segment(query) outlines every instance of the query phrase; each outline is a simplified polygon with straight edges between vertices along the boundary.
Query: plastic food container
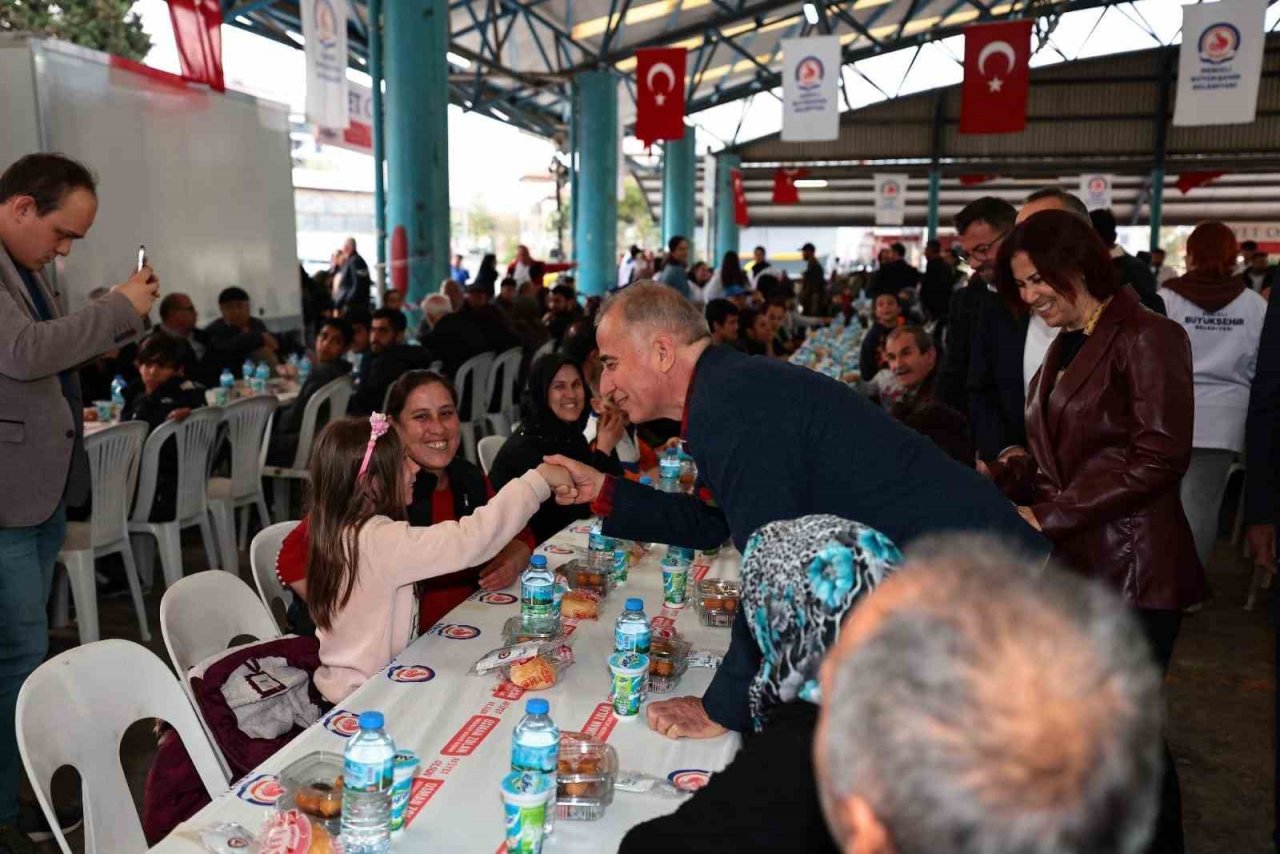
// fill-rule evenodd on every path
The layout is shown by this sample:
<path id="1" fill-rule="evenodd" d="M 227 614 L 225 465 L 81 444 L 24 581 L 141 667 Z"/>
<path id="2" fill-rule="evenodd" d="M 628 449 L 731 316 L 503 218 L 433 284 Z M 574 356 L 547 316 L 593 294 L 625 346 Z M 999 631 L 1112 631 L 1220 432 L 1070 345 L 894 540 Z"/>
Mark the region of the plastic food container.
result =
<path id="1" fill-rule="evenodd" d="M 280 778 L 283 793 L 277 802 L 277 810 L 281 812 L 296 808 L 324 826 L 335 837 L 339 834 L 342 799 L 343 758 L 340 754 L 324 751 L 318 751 L 303 756 L 282 770 Z"/>
<path id="2" fill-rule="evenodd" d="M 514 615 L 505 622 L 503 632 L 506 645 L 510 646 L 529 641 L 549 641 L 558 636 L 559 632 L 538 632 L 530 631 L 524 627 L 520 615 Z"/>
<path id="3" fill-rule="evenodd" d="M 574 559 L 560 566 L 557 570 L 565 576 L 571 589 L 576 590 L 580 589 L 594 592 L 604 601 L 611 589 L 611 574 L 591 570 L 583 559 Z"/>
<path id="4" fill-rule="evenodd" d="M 671 692 L 687 669 L 691 644 L 678 637 L 665 638 L 655 637 L 650 641 L 648 687 L 650 693 L 663 694 Z"/>
<path id="5" fill-rule="evenodd" d="M 707 578 L 698 583 L 695 601 L 703 625 L 718 627 L 732 627 L 740 602 L 740 582 L 717 578 Z"/>
<path id="6" fill-rule="evenodd" d="M 573 664 L 574 658 L 572 648 L 567 645 L 562 645 L 552 650 L 513 665 L 504 665 L 498 670 L 499 680 L 505 683 L 510 683 L 529 691 L 546 690 L 558 684 L 564 671 Z"/>
<path id="7" fill-rule="evenodd" d="M 618 769 L 617 753 L 613 747 L 581 733 L 561 732 L 561 738 L 557 778 L 557 819 L 572 821 L 593 821 L 601 818 L 612 801 Z"/>

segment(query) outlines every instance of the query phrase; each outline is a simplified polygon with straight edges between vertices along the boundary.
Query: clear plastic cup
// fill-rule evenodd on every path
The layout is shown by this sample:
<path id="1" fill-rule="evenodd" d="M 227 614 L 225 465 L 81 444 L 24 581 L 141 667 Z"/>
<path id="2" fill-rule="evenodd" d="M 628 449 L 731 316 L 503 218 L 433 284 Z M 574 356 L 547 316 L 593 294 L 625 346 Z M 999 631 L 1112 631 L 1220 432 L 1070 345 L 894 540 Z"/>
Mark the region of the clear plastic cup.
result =
<path id="1" fill-rule="evenodd" d="M 506 849 L 509 854 L 541 854 L 547 812 L 555 796 L 554 776 L 535 772 L 512 772 L 504 777 L 500 787 L 504 808 L 506 836 Z"/>
<path id="2" fill-rule="evenodd" d="M 613 680 L 611 698 L 614 714 L 624 719 L 637 717 L 645 695 L 649 664 L 649 656 L 641 653 L 629 652 L 622 652 L 613 654 L 608 660 Z"/>
<path id="3" fill-rule="evenodd" d="M 104 401 L 100 400 L 94 402 L 97 415 L 99 421 L 105 423 L 113 420 L 114 410 L 113 403 L 109 400 Z"/>
<path id="4" fill-rule="evenodd" d="M 419 765 L 419 757 L 411 751 L 401 750 L 395 754 L 393 773 L 393 784 L 391 794 L 391 829 L 394 833 L 404 827 L 406 811 L 412 788 L 412 782 Z"/>

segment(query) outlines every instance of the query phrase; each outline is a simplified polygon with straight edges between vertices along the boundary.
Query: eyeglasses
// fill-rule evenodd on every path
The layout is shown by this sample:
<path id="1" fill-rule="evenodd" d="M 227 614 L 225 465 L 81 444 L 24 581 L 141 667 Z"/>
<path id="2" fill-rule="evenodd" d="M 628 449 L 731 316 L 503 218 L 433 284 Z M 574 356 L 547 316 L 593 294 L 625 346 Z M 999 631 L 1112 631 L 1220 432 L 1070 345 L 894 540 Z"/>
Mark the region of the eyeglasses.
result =
<path id="1" fill-rule="evenodd" d="M 1012 229 L 1007 229 L 991 241 L 983 244 L 976 245 L 971 251 L 967 251 L 959 244 L 953 244 L 951 248 L 953 253 L 961 260 L 965 260 L 970 257 L 980 257 L 985 258 L 989 257 L 993 249 L 1009 234 Z"/>

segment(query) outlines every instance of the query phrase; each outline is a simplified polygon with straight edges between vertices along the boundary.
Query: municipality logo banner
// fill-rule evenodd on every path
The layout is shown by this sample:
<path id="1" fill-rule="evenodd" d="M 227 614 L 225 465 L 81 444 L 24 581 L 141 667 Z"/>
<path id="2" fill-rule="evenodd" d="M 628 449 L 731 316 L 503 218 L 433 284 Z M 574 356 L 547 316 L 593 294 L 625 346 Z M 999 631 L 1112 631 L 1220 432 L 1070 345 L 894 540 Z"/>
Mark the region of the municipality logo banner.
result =
<path id="1" fill-rule="evenodd" d="M 839 135 L 839 82 L 841 69 L 839 36 L 782 39 L 783 61 L 783 114 L 782 141 L 834 141 Z"/>
<path id="2" fill-rule="evenodd" d="M 1266 0 L 1223 0 L 1213 3 L 1183 6 L 1183 39 L 1179 54 L 1178 83 L 1173 124 L 1183 126 L 1251 123 L 1255 119 L 1264 50 Z"/>

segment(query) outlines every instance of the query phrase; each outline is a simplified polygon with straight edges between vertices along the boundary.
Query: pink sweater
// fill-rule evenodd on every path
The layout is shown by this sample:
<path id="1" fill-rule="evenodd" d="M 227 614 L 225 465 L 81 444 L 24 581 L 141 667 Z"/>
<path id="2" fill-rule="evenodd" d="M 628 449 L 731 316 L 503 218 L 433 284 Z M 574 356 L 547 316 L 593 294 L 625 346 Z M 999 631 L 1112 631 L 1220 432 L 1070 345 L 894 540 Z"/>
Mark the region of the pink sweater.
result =
<path id="1" fill-rule="evenodd" d="M 330 631 L 318 630 L 320 665 L 315 674 L 315 684 L 326 699 L 336 704 L 385 666 L 407 646 L 413 626 L 414 582 L 474 566 L 494 556 L 523 529 L 552 491 L 542 476 L 533 470 L 508 483 L 489 502 L 464 519 L 415 528 L 380 515 L 369 520 L 360 532 L 357 578 L 350 599 L 334 620 Z"/>

